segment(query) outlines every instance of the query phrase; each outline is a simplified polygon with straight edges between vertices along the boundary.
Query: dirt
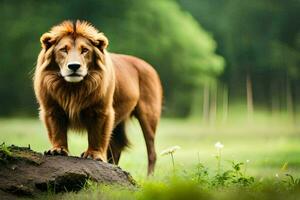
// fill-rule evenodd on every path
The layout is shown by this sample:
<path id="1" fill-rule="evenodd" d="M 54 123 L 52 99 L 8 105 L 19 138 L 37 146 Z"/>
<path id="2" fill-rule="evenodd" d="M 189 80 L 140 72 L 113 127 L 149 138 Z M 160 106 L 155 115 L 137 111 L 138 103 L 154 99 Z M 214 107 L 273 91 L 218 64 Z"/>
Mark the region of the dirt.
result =
<path id="1" fill-rule="evenodd" d="M 11 146 L 6 149 L 0 148 L 0 195 L 1 199 L 13 199 L 19 197 L 33 197 L 43 192 L 51 191 L 57 193 L 57 192 L 78 191 L 84 187 L 85 183 L 89 180 L 99 183 L 108 184 L 116 184 L 127 187 L 135 187 L 136 183 L 129 173 L 122 170 L 120 167 L 99 161 L 68 156 L 46 156 L 30 149 L 30 147 L 23 147 Z"/>

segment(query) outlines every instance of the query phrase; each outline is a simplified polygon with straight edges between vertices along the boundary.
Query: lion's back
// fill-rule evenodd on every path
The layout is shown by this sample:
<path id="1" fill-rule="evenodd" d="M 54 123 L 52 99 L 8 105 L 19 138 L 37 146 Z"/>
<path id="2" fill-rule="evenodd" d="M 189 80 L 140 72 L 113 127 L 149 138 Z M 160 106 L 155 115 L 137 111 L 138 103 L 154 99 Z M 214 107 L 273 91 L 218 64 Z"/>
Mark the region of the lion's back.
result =
<path id="1" fill-rule="evenodd" d="M 133 56 L 120 54 L 111 54 L 112 60 L 115 66 L 117 84 L 117 92 L 119 88 L 120 94 L 118 95 L 126 95 L 128 90 L 135 91 L 135 93 L 138 93 L 138 101 L 140 101 L 136 103 L 142 102 L 152 105 L 152 108 L 156 108 L 156 112 L 160 113 L 162 104 L 163 93 L 161 83 L 158 74 L 154 68 L 150 64 L 143 60 L 139 58 Z"/>

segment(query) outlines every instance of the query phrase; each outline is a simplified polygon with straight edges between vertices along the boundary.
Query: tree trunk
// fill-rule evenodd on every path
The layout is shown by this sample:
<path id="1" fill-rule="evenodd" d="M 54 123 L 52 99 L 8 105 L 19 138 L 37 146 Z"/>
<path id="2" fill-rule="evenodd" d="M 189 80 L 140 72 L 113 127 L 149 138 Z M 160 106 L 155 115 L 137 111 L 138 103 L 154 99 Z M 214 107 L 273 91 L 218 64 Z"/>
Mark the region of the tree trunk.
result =
<path id="1" fill-rule="evenodd" d="M 212 88 L 211 91 L 210 112 L 210 125 L 214 125 L 216 123 L 217 113 L 217 83 L 214 83 Z"/>
<path id="2" fill-rule="evenodd" d="M 279 82 L 277 77 L 273 77 L 271 80 L 270 92 L 271 104 L 271 113 L 273 118 L 275 119 L 277 114 L 279 113 L 280 109 L 280 96 L 278 92 L 279 85 L 278 82 Z"/>
<path id="3" fill-rule="evenodd" d="M 228 99 L 228 88 L 224 83 L 223 92 L 223 111 L 222 122 L 224 125 L 227 121 L 228 115 L 228 102 L 229 104 Z"/>
<path id="4" fill-rule="evenodd" d="M 288 76 L 287 74 L 286 83 L 286 96 L 287 108 L 287 112 L 288 114 L 291 118 L 292 122 L 294 122 L 294 110 L 293 99 L 292 95 L 291 84 Z"/>
<path id="5" fill-rule="evenodd" d="M 250 124 L 253 120 L 254 105 L 253 104 L 253 95 L 252 80 L 249 72 L 247 73 L 246 82 L 247 99 L 247 112 L 248 122 L 250 122 Z"/>
<path id="6" fill-rule="evenodd" d="M 203 119 L 205 123 L 208 123 L 209 121 L 209 111 L 210 107 L 209 103 L 210 99 L 210 93 L 209 84 L 207 83 L 204 84 L 203 97 Z"/>

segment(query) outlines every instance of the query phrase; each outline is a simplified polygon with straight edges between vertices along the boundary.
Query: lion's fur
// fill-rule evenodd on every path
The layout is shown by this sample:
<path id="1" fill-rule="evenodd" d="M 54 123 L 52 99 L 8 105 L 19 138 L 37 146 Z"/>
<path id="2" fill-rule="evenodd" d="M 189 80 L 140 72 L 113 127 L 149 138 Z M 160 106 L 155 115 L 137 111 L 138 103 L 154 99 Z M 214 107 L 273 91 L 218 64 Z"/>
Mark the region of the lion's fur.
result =
<path id="1" fill-rule="evenodd" d="M 110 53 L 105 50 L 108 45 L 108 39 L 94 27 L 87 22 L 77 21 L 74 23 L 70 21 L 65 21 L 59 25 L 55 26 L 41 37 L 42 49 L 38 57 L 34 78 L 34 88 L 37 99 L 40 106 L 40 117 L 45 122 L 48 132 L 49 138 L 54 148 L 63 148 L 68 152 L 67 141 L 67 132 L 68 128 L 73 128 L 79 130 L 87 129 L 89 140 L 89 147 L 85 155 L 97 153 L 107 154 L 112 161 L 118 163 L 121 152 L 127 143 L 127 139 L 125 135 L 125 123 L 128 118 L 133 115 L 138 119 L 142 128 L 146 142 L 148 153 L 148 174 L 153 171 L 156 158 L 154 146 L 154 136 L 161 112 L 162 94 L 161 85 L 157 74 L 153 68 L 147 63 L 135 57 Z M 93 50 L 93 61 L 90 65 L 88 75 L 79 83 L 67 83 L 59 74 L 58 67 L 55 61 L 53 52 L 56 44 L 63 38 L 71 36 L 74 38 L 83 37 L 87 39 L 91 42 Z M 107 151 L 108 147 L 106 144 L 110 143 L 110 147 L 111 151 Z"/>

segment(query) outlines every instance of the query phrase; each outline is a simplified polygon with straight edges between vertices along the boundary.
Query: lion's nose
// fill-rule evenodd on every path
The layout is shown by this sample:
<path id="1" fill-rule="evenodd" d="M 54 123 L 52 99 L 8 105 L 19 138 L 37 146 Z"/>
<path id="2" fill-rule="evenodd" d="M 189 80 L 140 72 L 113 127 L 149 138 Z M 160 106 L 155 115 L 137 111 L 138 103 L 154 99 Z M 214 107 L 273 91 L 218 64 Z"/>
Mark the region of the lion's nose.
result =
<path id="1" fill-rule="evenodd" d="M 73 71 L 75 71 L 80 68 L 80 64 L 74 63 L 70 64 L 68 64 L 68 68 L 72 70 Z"/>

